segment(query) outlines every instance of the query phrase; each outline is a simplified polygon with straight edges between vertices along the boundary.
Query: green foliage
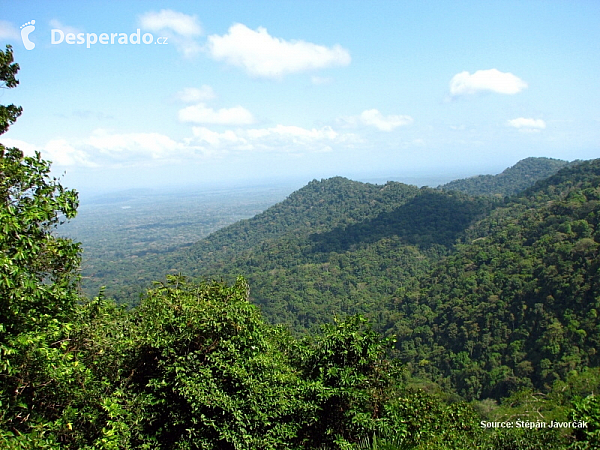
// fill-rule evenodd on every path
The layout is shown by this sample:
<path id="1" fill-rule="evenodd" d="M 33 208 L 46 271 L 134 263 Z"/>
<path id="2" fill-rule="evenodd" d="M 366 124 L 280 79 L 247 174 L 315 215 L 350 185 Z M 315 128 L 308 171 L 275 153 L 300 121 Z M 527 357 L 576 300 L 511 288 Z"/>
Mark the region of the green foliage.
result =
<path id="1" fill-rule="evenodd" d="M 55 235 L 55 228 L 60 222 L 74 217 L 78 201 L 76 192 L 65 190 L 56 179 L 49 176 L 49 163 L 41 159 L 39 152 L 33 157 L 26 157 L 17 148 L 6 148 L 0 144 L 0 408 L 0 438 L 6 440 L 11 435 L 17 436 L 14 445 L 23 445 L 27 442 L 36 442 L 41 449 L 53 422 L 60 417 L 74 399 L 68 392 L 85 376 L 85 369 L 77 365 L 73 355 L 69 351 L 69 320 L 76 306 L 79 256 L 79 245 Z M 0 52 L 0 79 L 8 89 L 18 85 L 15 76 L 19 67 L 12 62 L 12 50 L 8 46 L 6 52 Z M 20 113 L 20 108 L 11 106 L 0 109 L 0 132 L 4 132 Z"/>
<path id="2" fill-rule="evenodd" d="M 300 396 L 306 388 L 296 372 L 289 366 L 282 342 L 287 341 L 281 330 L 268 328 L 260 319 L 255 307 L 248 302 L 248 287 L 241 278 L 232 288 L 220 283 L 204 285 L 189 285 L 180 277 L 171 277 L 169 282 L 149 292 L 135 313 L 135 328 L 129 331 L 134 338 L 128 362 L 132 377 L 124 388 L 131 399 L 130 408 L 146 420 L 132 431 L 132 440 L 138 445 L 145 444 L 157 448 L 279 448 L 296 434 L 306 421 L 311 420 L 313 404 L 300 401 Z"/>
<path id="3" fill-rule="evenodd" d="M 392 343 L 391 339 L 382 339 L 371 328 L 367 320 L 360 316 L 353 316 L 342 322 L 324 326 L 321 334 L 313 337 L 306 338 L 296 358 L 296 365 L 300 367 L 303 379 L 311 381 L 316 388 L 309 397 L 309 401 L 319 405 L 317 419 L 305 432 L 312 446 L 335 443 L 339 445 L 356 441 L 375 432 L 382 422 L 384 404 L 391 398 L 399 380 L 400 368 L 385 357 Z"/>
<path id="4" fill-rule="evenodd" d="M 512 167 L 508 168 L 498 175 L 481 175 L 464 179 L 455 180 L 440 187 L 440 189 L 447 190 L 454 190 L 466 193 L 470 195 L 477 195 L 510 196 L 515 195 L 527 188 L 533 185 L 537 181 L 550 177 L 570 163 L 558 159 L 546 158 L 537 158 L 531 157 L 520 161 Z"/>
<path id="5" fill-rule="evenodd" d="M 584 367 L 596 367 L 599 363 L 597 351 L 600 339 L 597 321 L 599 268 L 598 249 L 600 169 L 600 161 L 594 160 L 566 168 L 495 211 L 467 231 L 464 243 L 456 247 L 457 251 L 439 263 L 412 290 L 400 290 L 392 305 L 398 310 L 400 319 L 389 330 L 398 335 L 400 356 L 419 374 L 431 377 L 446 387 L 454 387 L 463 396 L 470 399 L 491 397 L 497 399 L 524 388 L 549 390 L 556 380 L 565 380 L 572 372 Z"/>
<path id="6" fill-rule="evenodd" d="M 415 277 L 426 272 L 432 262 L 449 252 L 455 240 L 478 218 L 497 204 L 491 199 L 472 198 L 460 193 L 448 193 L 391 182 L 381 186 L 355 182 L 338 177 L 327 180 L 313 181 L 280 203 L 253 218 L 220 230 L 189 248 L 154 261 L 153 277 L 157 278 L 170 268 L 183 271 L 191 276 L 211 278 L 223 277 L 230 282 L 243 273 L 252 287 L 252 301 L 260 306 L 268 322 L 289 324 L 295 333 L 302 334 L 317 330 L 319 325 L 328 322 L 332 316 L 364 315 L 379 325 L 395 320 L 386 303 L 400 285 L 409 286 Z"/>
<path id="7" fill-rule="evenodd" d="M 19 65 L 14 62 L 12 47 L 8 44 L 5 51 L 0 51 L 0 88 L 13 88 L 17 86 L 19 82 L 16 78 L 16 75 L 19 69 Z M 22 108 L 12 104 L 7 106 L 4 105 L 0 105 L 0 135 L 5 133 L 11 124 L 12 125 L 22 112 Z"/>
<path id="8" fill-rule="evenodd" d="M 323 252 L 341 252 L 368 243 L 374 243 L 384 238 L 399 237 L 405 244 L 428 248 L 435 245 L 450 248 L 472 222 L 488 211 L 493 203 L 489 199 L 481 198 L 474 198 L 458 193 L 446 193 L 427 188 L 422 188 L 415 197 L 404 204 L 388 212 L 383 212 L 371 219 L 364 219 L 357 223 L 342 227 L 338 227 L 328 232 L 310 234 L 310 240 L 314 242 L 314 251 Z"/>
<path id="9" fill-rule="evenodd" d="M 446 404 L 436 397 L 421 390 L 408 390 L 386 405 L 386 426 L 383 431 L 389 433 L 393 430 L 394 435 L 401 438 L 402 448 L 432 448 L 457 449 L 464 448 L 465 441 L 472 442 L 476 441 L 482 433 L 477 414 L 469 405 L 462 403 L 456 403 Z"/>
<path id="10" fill-rule="evenodd" d="M 8 149 L 0 144 L 0 262 L 0 325 L 5 337 L 17 335 L 22 332 L 42 329 L 52 320 L 67 317 L 75 302 L 78 277 L 76 272 L 79 262 L 79 245 L 69 240 L 58 237 L 54 234 L 54 229 L 60 222 L 74 217 L 78 203 L 77 192 L 64 189 L 56 179 L 49 176 L 49 163 L 42 160 L 39 152 L 33 157 L 25 157 L 21 151 L 15 148 Z"/>
<path id="11" fill-rule="evenodd" d="M 377 429 L 382 421 L 383 406 L 395 389 L 398 371 L 385 355 L 390 343 L 373 332 L 363 318 L 358 317 L 327 327 L 321 335 L 299 341 L 291 337 L 284 329 L 268 325 L 261 318 L 256 307 L 248 302 L 248 286 L 241 277 L 232 287 L 219 282 L 195 284 L 178 275 L 148 291 L 137 309 L 127 312 L 99 298 L 85 305 L 79 318 L 81 325 L 71 334 L 82 355 L 81 361 L 93 372 L 95 381 L 88 392 L 97 399 L 88 403 L 88 421 L 78 420 L 77 426 L 88 430 L 88 440 L 103 448 L 205 448 L 209 449 L 304 448 L 326 444 L 337 445 L 356 441 Z"/>
<path id="12" fill-rule="evenodd" d="M 578 442 L 574 446 L 574 448 L 581 449 L 596 449 L 600 448 L 600 400 L 597 395 L 592 395 L 579 399 L 574 402 L 573 409 L 570 419 L 574 421 L 585 421 L 588 427 L 576 429 L 576 438 Z"/>

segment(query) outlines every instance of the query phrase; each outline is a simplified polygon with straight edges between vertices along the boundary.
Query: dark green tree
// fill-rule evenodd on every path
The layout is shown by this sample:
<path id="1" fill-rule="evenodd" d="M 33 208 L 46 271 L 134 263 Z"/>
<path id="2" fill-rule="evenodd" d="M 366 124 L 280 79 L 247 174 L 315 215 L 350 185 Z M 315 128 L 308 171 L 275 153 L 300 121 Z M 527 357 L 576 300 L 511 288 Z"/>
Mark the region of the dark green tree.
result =
<path id="1" fill-rule="evenodd" d="M 12 47 L 9 45 L 6 46 L 6 51 L 0 51 L 0 87 L 9 89 L 17 86 L 19 82 L 15 77 L 19 69 L 19 65 L 14 63 Z M 22 107 L 18 107 L 13 104 L 6 106 L 0 104 L 0 134 L 3 134 L 8 128 L 20 115 L 22 111 Z"/>
<path id="2" fill-rule="evenodd" d="M 56 178 L 50 177 L 50 164 L 37 153 L 32 157 L 25 156 L 18 148 L 7 148 L 0 144 L 0 444 L 4 433 L 27 433 L 32 427 L 60 416 L 68 400 L 68 393 L 78 377 L 69 362 L 73 357 L 66 352 L 68 323 L 77 303 L 79 244 L 56 236 L 55 229 L 58 224 L 75 216 L 78 200 L 77 191 L 64 189 Z M 19 68 L 13 61 L 12 50 L 8 46 L 5 53 L 0 51 L 0 80 L 7 89 L 19 84 L 15 77 Z M 5 132 L 21 113 L 21 108 L 0 106 L 0 133 Z"/>

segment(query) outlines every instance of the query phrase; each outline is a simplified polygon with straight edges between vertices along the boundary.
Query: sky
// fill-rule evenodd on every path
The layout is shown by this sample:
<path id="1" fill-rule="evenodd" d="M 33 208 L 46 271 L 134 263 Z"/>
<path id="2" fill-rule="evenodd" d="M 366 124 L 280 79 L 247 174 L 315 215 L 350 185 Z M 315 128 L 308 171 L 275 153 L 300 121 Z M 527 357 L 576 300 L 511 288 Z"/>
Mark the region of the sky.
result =
<path id="1" fill-rule="evenodd" d="M 4 146 L 17 147 L 29 154 L 39 150 L 67 186 L 87 193 L 142 187 L 251 184 L 345 176 L 352 179 L 417 177 L 445 175 L 455 177 L 499 172 L 526 157 L 541 156 L 570 160 L 600 157 L 600 0 L 488 1 L 167 1 L 61 1 L 29 2 L 0 0 L 0 46 L 12 45 L 16 62 L 20 65 L 18 88 L 0 90 L 0 104 L 21 104 L 24 114 L 0 139 Z"/>

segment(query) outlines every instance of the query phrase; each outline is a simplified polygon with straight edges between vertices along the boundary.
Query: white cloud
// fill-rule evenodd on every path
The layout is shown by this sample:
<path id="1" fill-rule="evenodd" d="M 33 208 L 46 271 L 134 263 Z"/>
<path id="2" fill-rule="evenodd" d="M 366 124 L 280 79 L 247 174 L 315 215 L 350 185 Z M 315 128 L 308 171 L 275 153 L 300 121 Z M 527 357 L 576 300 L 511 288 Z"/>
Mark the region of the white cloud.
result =
<path id="1" fill-rule="evenodd" d="M 85 151 L 75 148 L 64 139 L 56 139 L 48 142 L 44 147 L 44 153 L 50 161 L 59 166 L 72 166 L 76 165 L 90 167 L 98 166 L 97 164 L 91 161 Z"/>
<path id="2" fill-rule="evenodd" d="M 198 22 L 196 16 L 191 16 L 175 11 L 162 9 L 160 12 L 147 12 L 140 17 L 140 24 L 145 28 L 155 32 L 170 30 L 179 35 L 189 37 L 198 36 L 202 34 L 202 29 Z"/>
<path id="3" fill-rule="evenodd" d="M 107 155 L 115 159 L 125 159 L 135 155 L 153 159 L 163 159 L 178 153 L 183 145 L 166 136 L 158 133 L 141 133 L 111 134 L 105 130 L 99 129 L 94 131 L 91 137 L 87 139 L 86 143 L 101 154 Z"/>
<path id="4" fill-rule="evenodd" d="M 243 130 L 228 130 L 221 133 L 210 130 L 204 127 L 193 127 L 194 141 L 200 145 L 207 145 L 213 148 L 228 152 L 248 151 L 290 153 L 318 152 L 331 151 L 333 144 L 341 144 L 351 140 L 351 136 L 340 135 L 328 126 L 320 128 L 307 129 L 295 126 L 278 125 L 270 128 L 259 128 Z"/>
<path id="5" fill-rule="evenodd" d="M 237 106 L 230 108 L 223 108 L 216 110 L 208 107 L 203 103 L 186 107 L 180 110 L 178 114 L 179 120 L 183 122 L 203 124 L 201 123 L 212 124 L 235 124 L 239 125 L 250 124 L 255 122 L 253 115 L 246 109 L 241 106 Z"/>
<path id="6" fill-rule="evenodd" d="M 544 120 L 540 119 L 526 118 L 521 117 L 516 119 L 508 120 L 508 125 L 512 127 L 516 128 L 520 131 L 529 132 L 538 132 L 546 128 L 546 124 Z"/>
<path id="7" fill-rule="evenodd" d="M 5 40 L 20 40 L 20 35 L 18 29 L 10 22 L 4 20 L 0 20 L 0 39 Z"/>
<path id="8" fill-rule="evenodd" d="M 385 116 L 376 109 L 364 110 L 359 116 L 342 117 L 337 119 L 338 124 L 344 127 L 355 127 L 360 125 L 371 126 L 376 128 L 381 131 L 389 132 L 398 127 L 410 125 L 414 122 L 413 118 L 407 115 L 389 115 Z"/>
<path id="9" fill-rule="evenodd" d="M 363 124 L 373 126 L 382 131 L 391 131 L 397 127 L 411 124 L 413 121 L 412 117 L 405 115 L 392 115 L 384 116 L 376 109 L 369 110 L 366 110 L 361 113 L 360 118 Z"/>
<path id="10" fill-rule="evenodd" d="M 19 149 L 27 156 L 33 156 L 36 150 L 41 150 L 34 145 L 24 141 L 15 139 L 7 138 L 2 138 L 1 144 L 8 148 L 12 148 L 14 147 Z"/>
<path id="11" fill-rule="evenodd" d="M 216 96 L 212 88 L 208 85 L 204 85 L 199 88 L 195 88 L 191 87 L 185 88 L 177 93 L 176 97 L 180 100 L 187 103 L 200 102 L 210 100 L 215 98 Z"/>
<path id="12" fill-rule="evenodd" d="M 44 146 L 39 147 L 25 141 L 12 139 L 3 139 L 3 144 L 7 147 L 14 147 L 18 148 L 28 156 L 33 156 L 37 150 L 41 153 L 43 159 L 51 161 L 53 165 L 66 166 L 73 166 L 75 165 L 89 167 L 93 167 L 97 165 L 89 159 L 89 155 L 85 151 L 79 150 L 70 145 L 65 139 L 59 138 L 48 141 Z"/>
<path id="13" fill-rule="evenodd" d="M 279 78 L 286 74 L 335 66 L 347 66 L 351 60 L 349 52 L 338 44 L 328 47 L 299 40 L 288 41 L 269 35 L 265 28 L 260 27 L 256 30 L 252 30 L 242 24 L 237 23 L 230 27 L 227 34 L 222 36 L 212 35 L 208 37 L 207 50 L 213 58 L 224 61 L 231 65 L 242 68 L 253 76 L 271 78 Z"/>
<path id="14" fill-rule="evenodd" d="M 3 145 L 10 147 L 18 147 L 31 156 L 36 150 L 41 151 L 42 158 L 52 161 L 54 167 L 139 167 L 175 163 L 191 164 L 196 161 L 250 153 L 298 154 L 328 152 L 335 148 L 350 148 L 361 140 L 351 133 L 340 134 L 328 126 L 309 129 L 296 126 L 278 125 L 270 128 L 230 129 L 220 132 L 201 126 L 192 126 L 192 136 L 181 140 L 176 140 L 166 135 L 158 133 L 116 133 L 103 129 L 95 129 L 91 135 L 83 139 L 71 140 L 60 138 L 53 139 L 42 145 L 36 146 L 24 141 L 12 139 L 2 139 Z"/>
<path id="15" fill-rule="evenodd" d="M 139 22 L 141 27 L 156 33 L 161 33 L 161 37 L 168 37 L 167 44 L 172 43 L 187 57 L 192 57 L 201 51 L 201 47 L 194 39 L 202 34 L 202 29 L 196 16 L 192 16 L 171 10 L 164 9 L 159 12 L 149 12 L 142 14 L 139 18 Z"/>
<path id="16" fill-rule="evenodd" d="M 501 72 L 496 69 L 479 70 L 472 74 L 466 71 L 456 74 L 452 79 L 450 83 L 450 92 L 452 96 L 457 96 L 471 94 L 475 94 L 481 92 L 492 92 L 504 94 L 516 94 L 528 87 L 527 83 L 510 72 Z"/>
<path id="17" fill-rule="evenodd" d="M 238 137 L 234 131 L 230 130 L 221 133 L 213 131 L 204 127 L 192 127 L 193 134 L 197 141 L 205 142 L 213 146 L 220 146 L 224 144 L 240 144 L 245 145 L 249 143 L 243 137 Z"/>

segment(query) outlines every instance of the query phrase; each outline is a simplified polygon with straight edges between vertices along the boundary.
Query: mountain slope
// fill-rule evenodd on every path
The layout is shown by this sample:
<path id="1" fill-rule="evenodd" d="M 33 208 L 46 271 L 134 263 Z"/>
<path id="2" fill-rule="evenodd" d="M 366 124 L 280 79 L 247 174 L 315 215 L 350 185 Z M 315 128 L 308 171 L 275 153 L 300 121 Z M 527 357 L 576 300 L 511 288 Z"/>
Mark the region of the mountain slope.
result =
<path id="1" fill-rule="evenodd" d="M 251 287 L 251 299 L 262 307 L 265 317 L 271 322 L 288 324 L 297 332 L 305 332 L 315 325 L 330 321 L 333 316 L 360 313 L 383 320 L 385 302 L 395 291 L 401 280 L 416 276 L 428 269 L 432 261 L 449 252 L 456 239 L 478 218 L 488 212 L 496 203 L 491 199 L 470 197 L 464 194 L 390 183 L 382 186 L 354 182 L 339 178 L 312 183 L 293 194 L 286 200 L 252 219 L 244 221 L 219 231 L 187 250 L 173 255 L 167 264 L 176 271 L 199 277 L 232 279 L 241 274 L 247 278 Z"/>
<path id="2" fill-rule="evenodd" d="M 259 274 L 268 269 L 298 265 L 305 261 L 325 263 L 329 255 L 356 251 L 369 252 L 366 248 L 384 238 L 398 246 L 414 245 L 418 252 L 428 251 L 428 257 L 420 253 L 419 260 L 447 252 L 472 220 L 491 208 L 496 200 L 473 199 L 469 201 L 457 194 L 442 193 L 428 188 L 423 189 L 395 182 L 379 185 L 358 182 L 339 177 L 313 181 L 284 200 L 258 215 L 222 229 L 194 244 L 163 252 L 159 255 L 136 253 L 135 258 L 126 261 L 110 260 L 97 267 L 107 269 L 99 273 L 90 272 L 86 274 L 98 285 L 107 284 L 106 294 L 123 303 L 136 304 L 140 294 L 153 280 L 162 279 L 166 273 L 219 278 L 223 276 L 233 279 L 236 274 L 256 275 L 256 282 L 261 283 Z M 518 176 L 530 180 L 540 176 L 540 166 L 551 166 L 564 163 L 544 158 L 530 158 L 505 171 L 512 173 L 510 180 L 517 182 Z M 256 300 L 273 303 L 279 301 L 266 291 L 263 296 L 255 287 Z M 299 256 L 296 251 L 289 251 L 288 247 L 302 249 Z M 270 261 L 264 261 L 267 257 L 261 249 L 269 253 Z M 383 259 L 387 251 L 381 250 Z M 381 283 L 388 284 L 386 278 Z"/>
<path id="3" fill-rule="evenodd" d="M 599 366 L 600 330 L 597 317 L 600 309 L 600 159 L 565 168 L 546 180 L 541 181 L 506 205 L 495 210 L 469 230 L 467 242 L 457 247 L 457 252 L 442 261 L 410 288 L 401 287 L 388 309 L 395 311 L 394 318 L 387 331 L 399 335 L 398 353 L 415 371 L 456 389 L 467 398 L 501 397 L 518 388 L 531 387 L 541 389 L 585 366 Z"/>
<path id="4" fill-rule="evenodd" d="M 161 255 L 136 259 L 136 273 L 120 273 L 114 281 L 119 288 L 108 287 L 107 293 L 122 303 L 136 304 L 139 299 L 139 293 L 153 281 L 163 278 L 166 273 L 181 273 L 191 276 L 219 277 L 226 275 L 221 268 L 235 260 L 240 260 L 245 252 L 281 239 L 293 240 L 298 236 L 305 236 L 310 233 L 327 231 L 339 226 L 350 225 L 366 218 L 372 218 L 381 213 L 389 211 L 414 197 L 419 191 L 418 187 L 392 182 L 382 186 L 353 181 L 339 177 L 319 181 L 314 180 L 304 187 L 292 193 L 288 198 L 250 219 L 240 221 L 217 231 L 194 244 Z"/>
<path id="5" fill-rule="evenodd" d="M 251 287 L 251 300 L 260 306 L 268 322 L 288 324 L 296 333 L 304 333 L 336 316 L 361 313 L 369 317 L 377 330 L 398 336 L 397 354 L 419 376 L 428 377 L 468 398 L 502 397 L 521 387 L 544 389 L 580 368 L 599 365 L 600 330 L 597 319 L 600 308 L 600 159 L 568 166 L 517 195 L 503 199 L 389 183 L 379 186 L 337 178 L 312 182 L 283 201 L 251 219 L 229 226 L 188 248 L 167 255 L 148 267 L 147 275 L 155 279 L 166 273 L 181 273 L 197 277 L 233 280 L 238 275 L 245 275 Z"/>
<path id="6" fill-rule="evenodd" d="M 514 195 L 523 190 L 531 186 L 537 181 L 548 177 L 554 174 L 571 163 L 565 161 L 551 158 L 531 157 L 520 161 L 513 166 L 508 168 L 498 175 L 481 175 L 464 179 L 455 180 L 438 187 L 443 190 L 457 190 L 472 195 L 496 195 L 507 196 Z"/>

